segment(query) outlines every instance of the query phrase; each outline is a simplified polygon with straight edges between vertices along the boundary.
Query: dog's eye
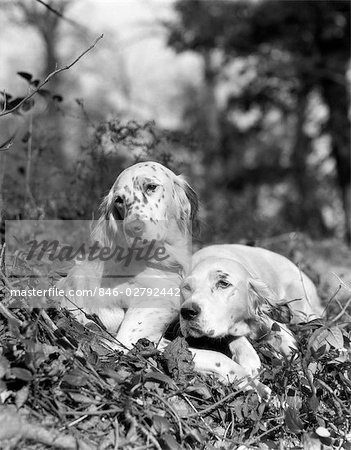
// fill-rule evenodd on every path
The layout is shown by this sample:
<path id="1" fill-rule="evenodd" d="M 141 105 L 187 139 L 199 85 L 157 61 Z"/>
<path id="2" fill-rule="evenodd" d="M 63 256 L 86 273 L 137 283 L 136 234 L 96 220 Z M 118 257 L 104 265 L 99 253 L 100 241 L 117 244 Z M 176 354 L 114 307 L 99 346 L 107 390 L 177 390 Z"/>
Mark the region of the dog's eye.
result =
<path id="1" fill-rule="evenodd" d="M 147 184 L 145 189 L 146 191 L 146 193 L 150 194 L 155 192 L 157 190 L 158 186 L 159 185 L 152 183 L 148 183 L 150 184 Z"/>
<path id="2" fill-rule="evenodd" d="M 216 287 L 221 289 L 225 289 L 231 286 L 231 283 L 225 280 L 220 280 L 216 283 Z"/>

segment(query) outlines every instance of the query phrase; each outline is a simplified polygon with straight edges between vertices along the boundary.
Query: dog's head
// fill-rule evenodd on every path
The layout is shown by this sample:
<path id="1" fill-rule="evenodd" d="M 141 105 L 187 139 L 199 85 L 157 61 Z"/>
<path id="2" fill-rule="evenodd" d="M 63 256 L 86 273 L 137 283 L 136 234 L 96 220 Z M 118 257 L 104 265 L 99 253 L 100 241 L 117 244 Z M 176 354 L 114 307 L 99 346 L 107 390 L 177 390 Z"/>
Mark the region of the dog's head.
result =
<path id="1" fill-rule="evenodd" d="M 139 246 L 145 246 L 154 241 L 161 242 L 171 239 L 171 234 L 180 230 L 184 232 L 190 228 L 196 226 L 198 205 L 197 197 L 195 193 L 183 177 L 175 175 L 171 170 L 156 162 L 144 162 L 133 165 L 122 172 L 119 176 L 101 205 L 101 216 L 93 233 L 93 237 L 105 245 L 116 242 L 117 235 L 123 235 L 128 246 L 135 242 Z"/>
<path id="2" fill-rule="evenodd" d="M 283 315 L 287 313 L 284 308 L 279 306 L 279 300 L 274 292 L 261 280 L 252 277 L 242 264 L 226 258 L 212 259 L 208 258 L 200 262 L 183 282 L 181 288 L 181 292 L 184 302 L 181 307 L 180 322 L 182 332 L 185 336 L 221 338 L 227 336 L 247 336 L 255 338 L 268 331 L 265 318 L 270 317 L 274 313 L 281 323 L 286 321 Z"/>

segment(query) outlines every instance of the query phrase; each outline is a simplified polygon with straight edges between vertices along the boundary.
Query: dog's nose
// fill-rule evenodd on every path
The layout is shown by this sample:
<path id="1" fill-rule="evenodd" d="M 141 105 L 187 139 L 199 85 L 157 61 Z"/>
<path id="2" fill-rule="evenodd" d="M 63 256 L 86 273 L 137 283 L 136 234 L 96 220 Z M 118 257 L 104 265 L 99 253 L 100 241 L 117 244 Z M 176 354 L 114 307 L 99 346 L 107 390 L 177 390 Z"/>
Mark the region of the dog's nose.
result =
<path id="1" fill-rule="evenodd" d="M 200 306 L 196 303 L 189 303 L 191 304 L 182 307 L 180 311 L 182 318 L 186 320 L 192 320 L 194 319 L 200 314 L 201 310 Z"/>
<path id="2" fill-rule="evenodd" d="M 145 224 L 139 219 L 134 219 L 126 225 L 126 231 L 129 236 L 136 237 L 140 237 L 143 233 L 145 229 Z"/>

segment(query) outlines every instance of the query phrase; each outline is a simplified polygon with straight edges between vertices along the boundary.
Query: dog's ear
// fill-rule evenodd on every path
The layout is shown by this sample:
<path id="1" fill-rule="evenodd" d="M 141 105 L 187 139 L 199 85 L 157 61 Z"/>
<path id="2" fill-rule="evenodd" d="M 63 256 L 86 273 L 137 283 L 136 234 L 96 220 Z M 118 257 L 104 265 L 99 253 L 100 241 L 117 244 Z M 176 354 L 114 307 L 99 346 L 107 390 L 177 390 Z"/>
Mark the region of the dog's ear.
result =
<path id="1" fill-rule="evenodd" d="M 111 247 L 116 241 L 116 237 L 118 233 L 118 222 L 123 219 L 119 215 L 117 210 L 114 206 L 113 201 L 113 194 L 111 190 L 108 195 L 104 198 L 99 208 L 100 216 L 98 220 L 94 225 L 92 229 L 91 238 L 93 242 L 96 241 L 103 246 L 107 246 Z"/>
<path id="2" fill-rule="evenodd" d="M 198 211 L 199 207 L 199 203 L 197 195 L 190 185 L 188 183 L 183 176 L 180 175 L 176 177 L 174 184 L 176 199 L 179 205 L 180 215 L 180 220 L 184 223 L 190 223 L 192 228 L 192 235 L 197 234 L 199 230 Z"/>
<path id="3" fill-rule="evenodd" d="M 256 315 L 261 313 L 269 315 L 270 310 L 274 304 L 276 304 L 279 300 L 277 295 L 265 282 L 260 279 L 256 278 L 250 278 L 248 281 L 248 292 L 250 309 L 253 315 L 257 316 Z"/>
<path id="4" fill-rule="evenodd" d="M 278 296 L 266 283 L 259 279 L 255 278 L 250 278 L 248 282 L 248 289 L 250 310 L 253 316 L 265 315 L 275 321 L 282 323 L 290 323 L 292 316 L 292 314 L 288 305 L 278 297 Z"/>

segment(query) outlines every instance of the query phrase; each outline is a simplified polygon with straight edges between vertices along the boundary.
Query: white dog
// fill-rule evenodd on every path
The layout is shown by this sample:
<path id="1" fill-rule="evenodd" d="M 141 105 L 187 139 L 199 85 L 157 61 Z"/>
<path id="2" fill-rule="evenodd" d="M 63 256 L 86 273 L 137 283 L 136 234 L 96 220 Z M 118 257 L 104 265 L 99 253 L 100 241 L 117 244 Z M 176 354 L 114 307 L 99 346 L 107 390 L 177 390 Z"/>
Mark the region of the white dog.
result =
<path id="1" fill-rule="evenodd" d="M 99 257 L 75 265 L 66 278 L 59 283 L 58 288 L 63 289 L 73 304 L 65 298 L 61 305 L 74 312 L 79 321 L 86 322 L 86 318 L 74 305 L 82 309 L 85 313 L 97 315 L 110 332 L 114 334 L 119 342 L 129 348 L 141 338 L 147 338 L 155 342 L 160 339 L 171 321 L 178 315 L 180 304 L 179 288 L 183 274 L 188 268 L 191 258 L 191 228 L 196 225 L 196 218 L 198 206 L 196 194 L 182 176 L 178 176 L 164 166 L 155 162 L 142 162 L 129 167 L 120 174 L 101 205 L 101 216 L 92 234 L 92 240 L 98 243 L 101 252 Z M 108 252 L 116 254 L 120 258 L 105 256 Z M 95 295 L 76 295 L 82 292 L 93 292 Z"/>
<path id="2" fill-rule="evenodd" d="M 183 281 L 181 290 L 184 301 L 181 309 L 180 320 L 183 336 L 219 338 L 232 336 L 233 340 L 230 345 L 234 360 L 253 374 L 257 373 L 260 363 L 246 337 L 254 340 L 264 338 L 274 346 L 278 353 L 288 356 L 295 347 L 295 339 L 291 332 L 283 322 L 305 322 L 321 316 L 322 312 L 320 301 L 314 283 L 290 261 L 285 257 L 264 249 L 239 245 L 213 245 L 198 251 L 193 257 L 193 268 L 189 276 Z M 279 322 L 278 326 L 272 331 L 273 322 Z M 286 318 L 287 312 L 286 302 L 291 316 Z"/>

